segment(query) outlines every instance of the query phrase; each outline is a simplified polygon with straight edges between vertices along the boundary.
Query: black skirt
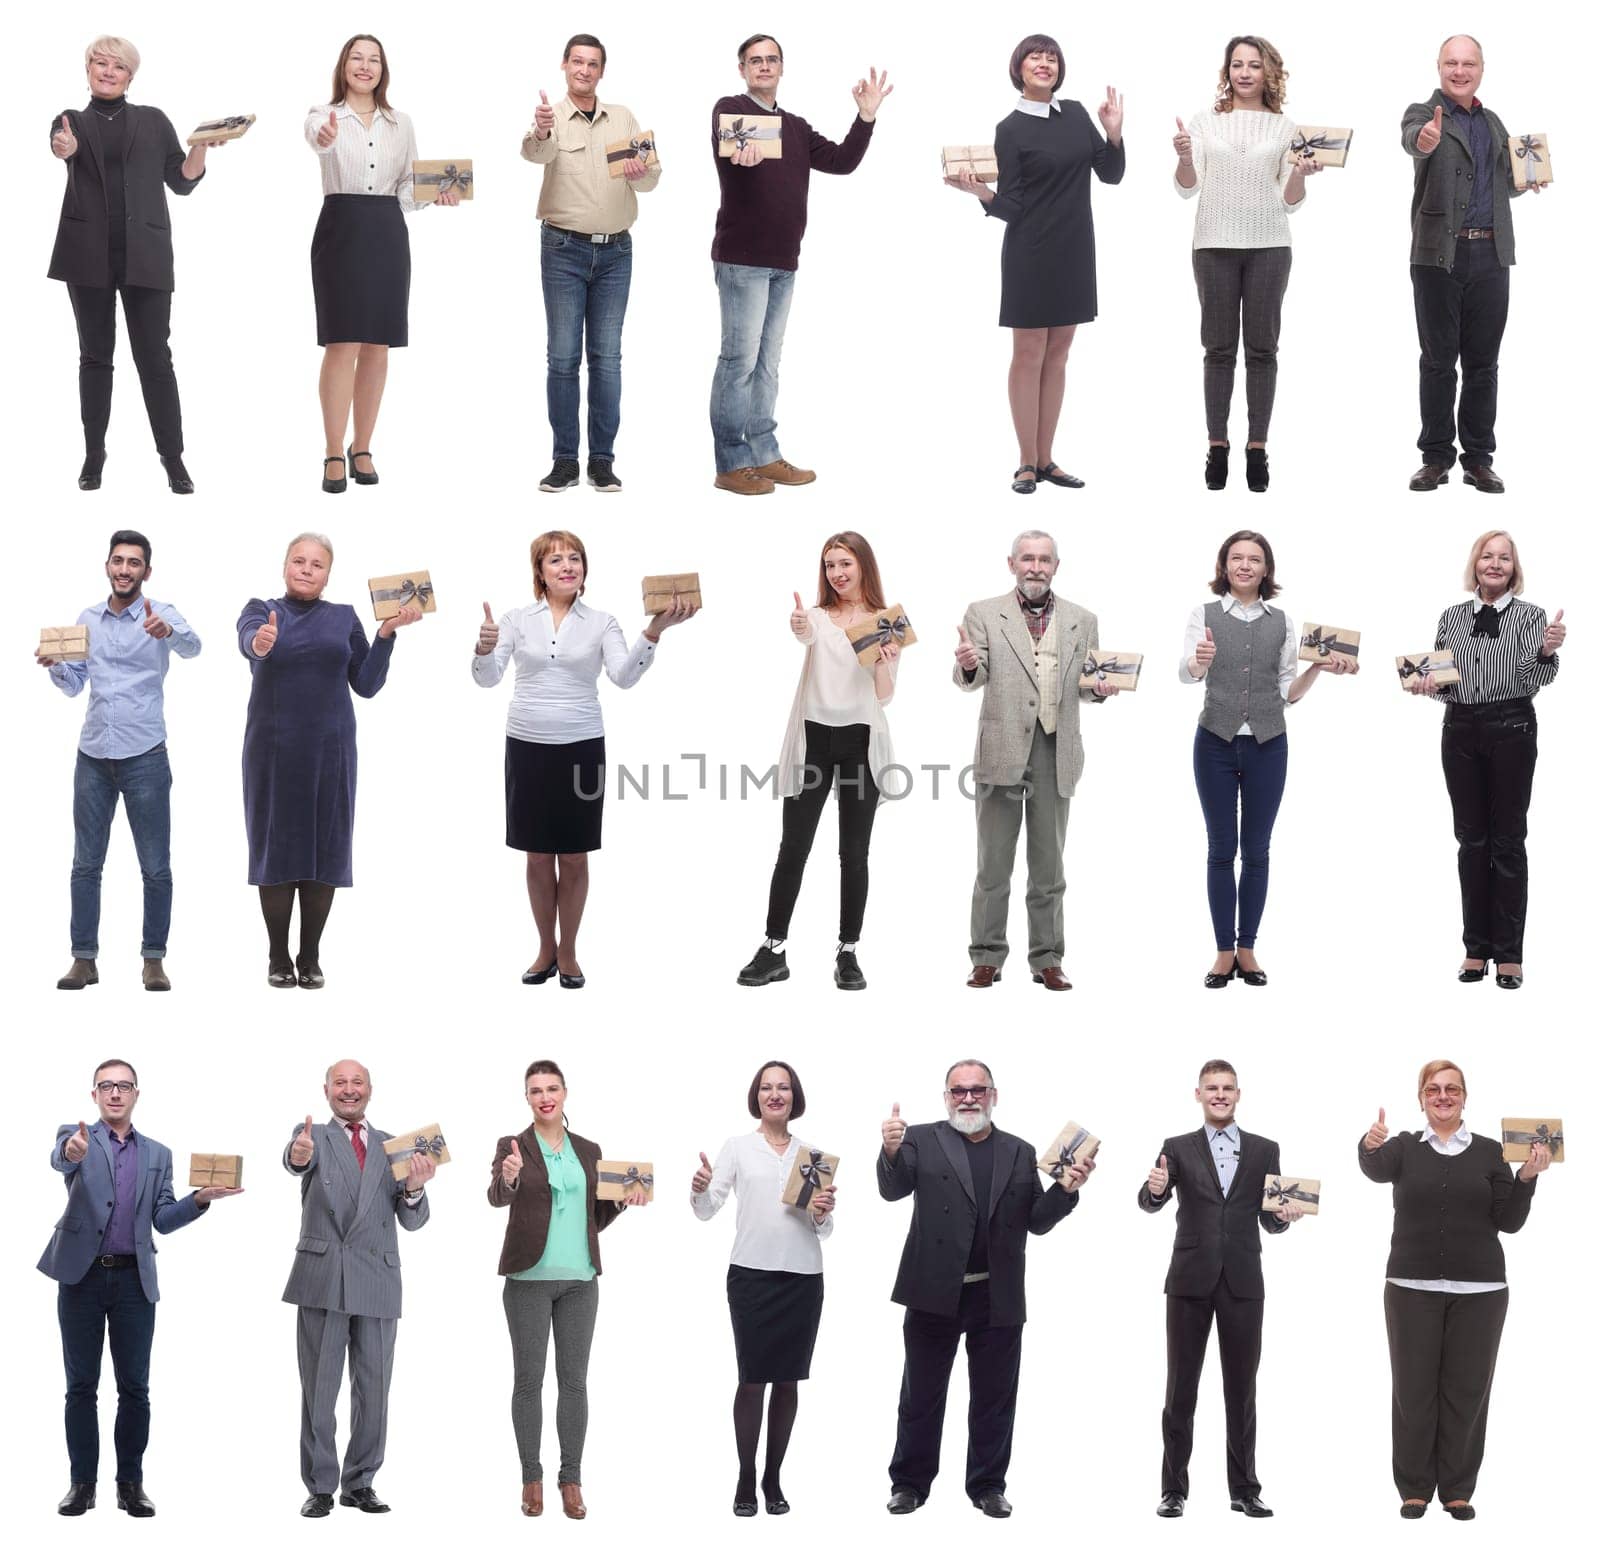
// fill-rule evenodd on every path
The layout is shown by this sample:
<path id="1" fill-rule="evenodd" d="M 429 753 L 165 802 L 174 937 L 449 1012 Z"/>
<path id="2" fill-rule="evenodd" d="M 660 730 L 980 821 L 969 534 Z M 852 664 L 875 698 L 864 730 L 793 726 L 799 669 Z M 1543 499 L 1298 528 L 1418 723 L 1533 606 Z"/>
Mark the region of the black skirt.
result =
<path id="1" fill-rule="evenodd" d="M 823 1306 L 823 1275 L 752 1269 L 730 1264 L 726 1285 L 735 1343 L 739 1383 L 793 1382 L 807 1379 Z"/>
<path id="2" fill-rule="evenodd" d="M 354 342 L 403 347 L 408 344 L 408 306 L 411 266 L 407 226 L 397 198 L 391 196 L 326 194 L 312 242 L 311 261 L 319 345 Z"/>
<path id="3" fill-rule="evenodd" d="M 506 846 L 524 852 L 553 853 L 585 853 L 600 850 L 605 778 L 605 744 L 603 736 L 564 744 L 539 744 L 507 736 L 505 760 Z"/>

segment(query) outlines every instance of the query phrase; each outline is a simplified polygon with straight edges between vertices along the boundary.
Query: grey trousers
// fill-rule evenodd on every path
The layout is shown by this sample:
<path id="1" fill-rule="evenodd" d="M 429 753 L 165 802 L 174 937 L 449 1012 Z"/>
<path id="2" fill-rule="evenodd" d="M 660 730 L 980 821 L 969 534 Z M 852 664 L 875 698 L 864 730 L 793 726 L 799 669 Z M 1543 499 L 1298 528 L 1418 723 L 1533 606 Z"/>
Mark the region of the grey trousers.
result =
<path id="1" fill-rule="evenodd" d="M 503 1299 L 512 1344 L 514 1369 L 512 1413 L 524 1484 L 541 1482 L 542 1391 L 550 1336 L 553 1327 L 558 1394 L 556 1424 L 560 1450 L 559 1484 L 579 1484 L 588 1415 L 586 1385 L 587 1370 L 598 1305 L 598 1279 L 562 1281 L 504 1279 Z"/>
<path id="2" fill-rule="evenodd" d="M 1006 930 L 1013 867 L 1020 828 L 1026 823 L 1028 962 L 1033 970 L 1062 965 L 1064 954 L 1064 848 L 1070 800 L 1057 794 L 1056 735 L 1047 735 L 1036 722 L 1028 760 L 1020 784 L 978 788 L 976 800 L 977 874 L 972 897 L 970 958 L 973 964 L 1003 967 L 1008 954 Z"/>
<path id="3" fill-rule="evenodd" d="M 300 1444 L 301 1474 L 307 1492 L 327 1494 L 370 1486 L 384 1460 L 389 1386 L 392 1373 L 397 1319 L 353 1316 L 338 1312 L 300 1306 L 297 1310 L 297 1350 L 302 1393 Z M 341 1473 L 336 1446 L 336 1409 L 347 1353 L 350 1361 L 350 1436 Z"/>
<path id="4" fill-rule="evenodd" d="M 1274 403 L 1282 300 L 1288 283 L 1293 251 L 1287 246 L 1256 249 L 1198 249 L 1193 252 L 1193 267 L 1201 308 L 1201 338 L 1205 350 L 1203 379 L 1208 438 L 1226 442 L 1237 355 L 1242 327 L 1246 364 L 1246 390 L 1249 441 L 1266 442 Z"/>

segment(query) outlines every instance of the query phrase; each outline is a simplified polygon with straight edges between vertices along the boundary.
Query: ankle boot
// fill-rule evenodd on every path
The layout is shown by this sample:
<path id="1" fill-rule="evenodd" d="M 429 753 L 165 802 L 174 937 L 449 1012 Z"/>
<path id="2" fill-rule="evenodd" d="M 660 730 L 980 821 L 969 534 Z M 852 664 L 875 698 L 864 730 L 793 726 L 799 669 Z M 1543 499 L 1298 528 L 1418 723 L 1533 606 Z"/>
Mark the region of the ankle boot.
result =
<path id="1" fill-rule="evenodd" d="M 1248 489 L 1253 492 L 1263 492 L 1268 489 L 1269 477 L 1267 453 L 1265 448 L 1246 448 L 1247 462 L 1246 476 Z"/>
<path id="2" fill-rule="evenodd" d="M 1209 445 L 1205 468 L 1205 482 L 1208 490 L 1222 490 L 1226 485 L 1228 476 L 1229 448 L 1225 445 Z"/>

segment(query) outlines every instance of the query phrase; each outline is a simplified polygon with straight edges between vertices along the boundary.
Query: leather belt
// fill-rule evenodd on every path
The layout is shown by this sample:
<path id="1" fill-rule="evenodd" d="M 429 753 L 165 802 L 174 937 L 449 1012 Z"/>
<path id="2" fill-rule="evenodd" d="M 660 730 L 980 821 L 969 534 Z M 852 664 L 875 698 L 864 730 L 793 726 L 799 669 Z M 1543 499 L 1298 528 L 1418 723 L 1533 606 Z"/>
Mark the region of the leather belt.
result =
<path id="1" fill-rule="evenodd" d="M 95 1265 L 106 1269 L 126 1268 L 136 1266 L 137 1259 L 134 1255 L 120 1254 L 101 1254 L 95 1260 Z"/>
<path id="2" fill-rule="evenodd" d="M 963 1285 L 970 1285 L 989 1280 L 991 1274 L 987 1271 L 981 1272 L 968 1272 L 963 1275 Z"/>
<path id="3" fill-rule="evenodd" d="M 1534 715 L 1534 707 L 1531 697 L 1511 697 L 1480 703 L 1447 703 L 1445 717 L 1446 723 L 1480 719 L 1505 719 L 1526 718 Z"/>
<path id="4" fill-rule="evenodd" d="M 548 229 L 578 240 L 598 245 L 605 245 L 617 241 L 624 233 L 587 233 L 561 227 L 547 221 L 542 224 Z"/>
<path id="5" fill-rule="evenodd" d="M 1492 239 L 1494 235 L 1494 230 L 1491 226 L 1487 228 L 1466 228 L 1460 229 L 1457 235 L 1459 239 L 1471 240 Z"/>

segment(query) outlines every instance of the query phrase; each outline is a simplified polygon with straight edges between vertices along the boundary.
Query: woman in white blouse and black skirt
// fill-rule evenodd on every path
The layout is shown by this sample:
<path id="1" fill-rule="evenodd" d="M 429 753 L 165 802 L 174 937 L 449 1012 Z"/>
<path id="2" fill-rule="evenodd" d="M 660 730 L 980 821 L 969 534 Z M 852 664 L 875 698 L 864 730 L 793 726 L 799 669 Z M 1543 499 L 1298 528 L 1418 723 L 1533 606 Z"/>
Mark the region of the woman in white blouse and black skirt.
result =
<path id="1" fill-rule="evenodd" d="M 616 619 L 581 602 L 587 579 L 587 555 L 581 541 L 567 530 L 541 534 L 530 547 L 536 601 L 495 619 L 487 602 L 472 665 L 474 682 L 486 688 L 499 684 L 508 662 L 515 660 L 516 682 L 508 718 L 505 756 L 506 846 L 527 854 L 527 886 L 540 947 L 521 981 L 539 986 L 556 974 L 563 989 L 585 986 L 575 948 L 588 891 L 588 853 L 600 849 L 605 781 L 605 741 L 597 687 L 601 670 L 621 689 L 631 688 L 651 666 L 661 632 L 693 616 L 697 608 L 682 600 L 652 617 L 630 649 Z"/>
<path id="2" fill-rule="evenodd" d="M 740 1471 L 732 1510 L 737 1517 L 756 1515 L 756 1458 L 766 1388 L 772 1388 L 767 1409 L 767 1448 L 760 1484 L 766 1512 L 776 1515 L 789 1511 L 779 1477 L 798 1407 L 798 1382 L 808 1378 L 823 1302 L 821 1241 L 831 1233 L 835 1193 L 831 1181 L 819 1177 L 803 1183 L 804 1204 L 783 1204 L 782 1194 L 797 1159 L 819 1160 L 821 1155 L 790 1133 L 790 1123 L 805 1113 L 804 1090 L 791 1065 L 777 1060 L 759 1069 L 749 1088 L 747 1105 L 759 1128 L 726 1140 L 713 1166 L 702 1153 L 691 1183 L 691 1204 L 698 1219 L 711 1220 L 732 1192 L 738 1197 L 736 1232 L 726 1283 L 740 1379 L 733 1410 Z"/>
<path id="3" fill-rule="evenodd" d="M 411 168 L 418 155 L 410 117 L 391 108 L 387 96 L 390 74 L 386 52 L 375 38 L 359 34 L 345 42 L 334 70 L 329 103 L 310 109 L 305 125 L 305 137 L 320 160 L 324 201 L 313 239 L 311 258 L 319 344 L 325 348 L 319 386 L 326 441 L 322 489 L 333 494 L 345 491 L 350 475 L 362 486 L 378 483 L 370 450 L 385 384 L 388 348 L 407 346 L 410 250 L 403 212 L 415 211 Z M 446 207 L 460 204 L 457 190 L 441 190 L 435 202 Z M 353 442 L 345 446 L 353 409 Z"/>
<path id="4" fill-rule="evenodd" d="M 1543 610 L 1519 597 L 1525 582 L 1515 541 L 1505 531 L 1489 531 L 1473 543 L 1462 582 L 1473 596 L 1441 614 L 1434 647 L 1452 652 L 1460 683 L 1440 686 L 1433 672 L 1402 674 L 1406 690 L 1446 702 L 1441 755 L 1457 841 L 1465 955 L 1457 977 L 1463 983 L 1484 981 L 1489 960 L 1496 962 L 1496 985 L 1507 990 L 1519 989 L 1523 980 L 1522 952 L 1527 900 L 1526 824 L 1537 752 L 1537 725 L 1532 698 L 1555 678 L 1566 630 L 1560 609 L 1548 622 Z"/>

